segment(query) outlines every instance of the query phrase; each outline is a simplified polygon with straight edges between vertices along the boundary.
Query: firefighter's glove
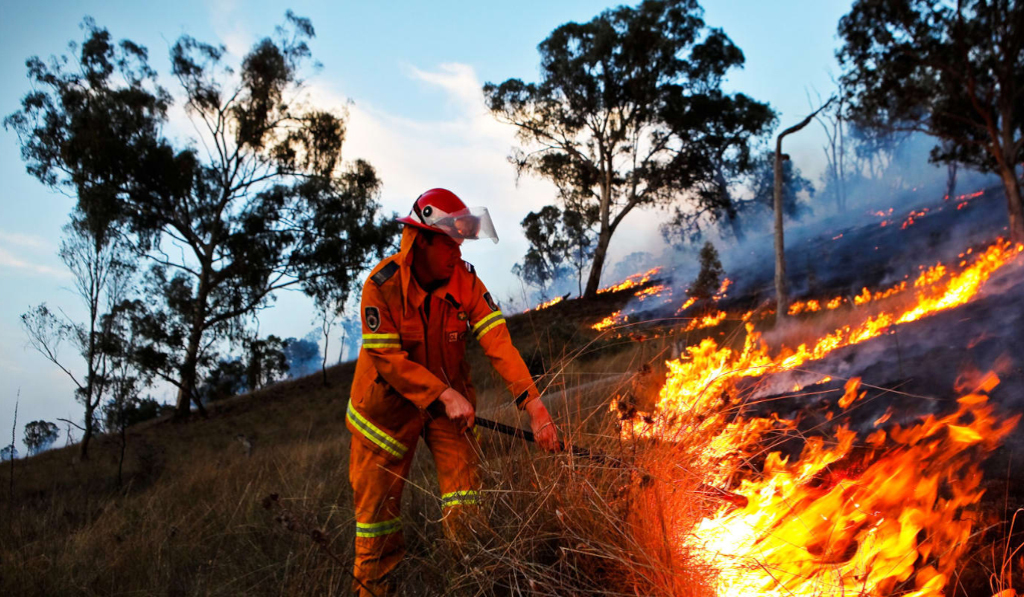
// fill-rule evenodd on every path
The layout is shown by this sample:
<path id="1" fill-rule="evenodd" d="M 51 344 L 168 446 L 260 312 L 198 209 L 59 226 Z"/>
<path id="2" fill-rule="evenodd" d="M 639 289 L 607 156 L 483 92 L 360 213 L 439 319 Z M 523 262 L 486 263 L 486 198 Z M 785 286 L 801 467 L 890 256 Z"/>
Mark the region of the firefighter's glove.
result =
<path id="1" fill-rule="evenodd" d="M 457 424 L 460 433 L 463 433 L 473 428 L 475 421 L 475 412 L 473 407 L 465 397 L 457 391 L 449 387 L 440 394 L 439 399 L 444 406 L 447 417 Z"/>
<path id="2" fill-rule="evenodd" d="M 562 445 L 558 437 L 558 432 L 548 411 L 539 398 L 531 401 L 525 406 L 530 418 L 531 429 L 535 437 L 536 443 L 544 450 L 550 452 L 556 452 L 562 450 Z"/>

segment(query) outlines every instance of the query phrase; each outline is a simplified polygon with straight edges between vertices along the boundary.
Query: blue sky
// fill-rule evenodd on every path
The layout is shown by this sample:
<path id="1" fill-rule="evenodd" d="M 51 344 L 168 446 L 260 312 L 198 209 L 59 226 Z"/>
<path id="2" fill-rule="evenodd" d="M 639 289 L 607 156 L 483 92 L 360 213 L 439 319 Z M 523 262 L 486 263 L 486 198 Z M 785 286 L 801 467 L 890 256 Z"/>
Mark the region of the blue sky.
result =
<path id="1" fill-rule="evenodd" d="M 317 35 L 310 47 L 324 69 L 308 80 L 311 98 L 331 106 L 348 106 L 350 118 L 344 158 L 368 158 L 383 179 L 385 208 L 405 213 L 418 192 L 436 186 L 449 187 L 471 204 L 490 207 L 502 243 L 469 245 L 464 252 L 496 296 L 506 298 L 520 293 L 509 271 L 527 248 L 517 223 L 530 211 L 552 201 L 552 188 L 542 181 L 524 180 L 518 185 L 505 157 L 514 142 L 512 132 L 494 121 L 483 106 L 480 86 L 513 77 L 536 81 L 538 70 L 537 44 L 562 22 L 587 20 L 614 3 L 587 0 L 525 1 L 514 3 L 384 1 L 380 2 L 244 2 L 240 0 L 152 2 L 45 1 L 28 3 L 0 0 L 0 114 L 11 114 L 29 87 L 24 65 L 27 56 L 61 54 L 69 41 L 82 39 L 79 23 L 88 14 L 118 39 L 127 37 L 148 47 L 152 66 L 166 74 L 168 48 L 181 33 L 226 45 L 235 58 L 282 20 L 287 7 L 312 19 Z M 18 316 L 41 301 L 80 314 L 69 278 L 55 254 L 73 199 L 50 191 L 25 172 L 14 134 L 0 129 L 0 281 L 0 437 L 10 431 L 16 394 L 21 392 L 17 430 L 20 451 L 23 424 L 36 419 L 81 418 L 81 408 L 72 400 L 72 386 L 62 373 L 27 346 Z M 827 95 L 831 89 L 829 74 L 838 72 L 834 57 L 837 21 L 849 8 L 850 1 L 796 1 L 719 0 L 703 2 L 707 24 L 722 28 L 746 54 L 746 68 L 731 73 L 726 87 L 768 102 L 779 112 L 783 127 L 796 122 L 808 111 L 807 93 Z M 286 293 L 261 318 L 261 332 L 302 337 L 313 327 L 313 307 L 296 292 Z M 635 251 L 662 251 L 656 213 L 631 215 L 612 241 L 611 260 Z M 808 177 L 816 182 L 823 165 L 820 127 L 810 127 L 790 141 L 786 149 Z M 186 142 L 191 133 L 181 113 L 172 114 L 171 132 Z M 74 363 L 70 346 L 63 352 Z"/>

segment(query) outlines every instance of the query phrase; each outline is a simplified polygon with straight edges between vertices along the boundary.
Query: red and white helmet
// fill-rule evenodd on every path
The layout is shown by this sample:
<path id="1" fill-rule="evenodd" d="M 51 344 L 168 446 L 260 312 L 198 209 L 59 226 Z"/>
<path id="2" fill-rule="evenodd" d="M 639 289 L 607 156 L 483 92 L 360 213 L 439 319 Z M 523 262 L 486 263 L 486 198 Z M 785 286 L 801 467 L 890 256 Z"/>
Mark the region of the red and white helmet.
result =
<path id="1" fill-rule="evenodd" d="M 487 209 L 483 207 L 468 208 L 458 196 L 446 189 L 436 188 L 425 192 L 417 198 L 409 215 L 398 219 L 399 222 L 422 229 L 446 234 L 460 243 L 465 240 L 491 238 L 495 244 L 499 241 Z"/>

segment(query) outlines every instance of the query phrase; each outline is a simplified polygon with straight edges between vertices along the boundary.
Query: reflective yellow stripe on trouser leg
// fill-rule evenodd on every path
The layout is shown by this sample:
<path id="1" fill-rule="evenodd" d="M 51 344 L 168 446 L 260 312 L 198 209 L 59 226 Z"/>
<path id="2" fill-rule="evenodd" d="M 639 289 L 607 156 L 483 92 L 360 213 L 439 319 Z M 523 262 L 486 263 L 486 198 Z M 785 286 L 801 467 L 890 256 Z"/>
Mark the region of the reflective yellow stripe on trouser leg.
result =
<path id="1" fill-rule="evenodd" d="M 356 526 L 356 536 L 366 538 L 380 537 L 401 531 L 401 521 L 399 516 L 395 518 L 387 521 L 372 523 L 361 523 L 357 521 Z"/>
<path id="2" fill-rule="evenodd" d="M 461 505 L 479 505 L 479 493 L 474 490 L 464 490 L 447 493 L 442 495 L 442 506 L 446 508 Z"/>

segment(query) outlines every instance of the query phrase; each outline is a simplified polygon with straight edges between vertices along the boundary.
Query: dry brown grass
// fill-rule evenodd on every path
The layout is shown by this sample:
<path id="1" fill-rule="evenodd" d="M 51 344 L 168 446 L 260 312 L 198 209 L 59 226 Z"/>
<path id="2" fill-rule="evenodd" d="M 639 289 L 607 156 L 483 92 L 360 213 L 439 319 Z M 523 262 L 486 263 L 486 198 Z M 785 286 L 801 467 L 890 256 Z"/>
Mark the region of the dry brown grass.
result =
<path id="1" fill-rule="evenodd" d="M 78 462 L 74 446 L 16 462 L 16 495 L 0 541 L 0 595 L 322 595 L 347 594 L 354 529 L 347 469 L 349 439 L 343 416 L 353 365 L 347 364 L 330 369 L 331 388 L 322 388 L 319 375 L 275 385 L 255 394 L 233 398 L 215 405 L 208 418 L 178 424 L 165 419 L 131 428 L 123 486 L 117 487 L 118 440 L 101 436 L 93 446 L 91 460 Z M 623 455 L 607 405 L 612 397 L 632 390 L 635 401 L 649 401 L 658 384 L 633 384 L 629 375 L 664 351 L 666 344 L 596 343 L 580 332 L 589 322 L 557 329 L 534 319 L 517 328 L 517 343 L 545 360 L 549 405 L 570 441 L 615 454 L 615 462 L 583 461 L 564 455 L 543 455 L 518 440 L 483 431 L 485 494 L 474 540 L 454 547 L 443 536 L 436 478 L 428 450 L 418 449 L 402 508 L 410 554 L 403 567 L 403 595 L 618 595 L 699 594 L 700 580 L 677 572 L 686 568 L 650 530 L 659 497 L 643 477 L 642 457 L 635 450 Z M 479 353 L 473 355 L 481 415 L 526 427 Z M 290 531 L 280 524 L 280 513 L 261 506 L 269 494 L 280 495 L 277 508 L 299 523 Z M 251 457 L 236 438 L 239 433 L 255 441 Z M 324 533 L 322 546 L 310 539 L 310 528 Z M 7 485 L 9 472 L 2 472 L 0 485 Z"/>

